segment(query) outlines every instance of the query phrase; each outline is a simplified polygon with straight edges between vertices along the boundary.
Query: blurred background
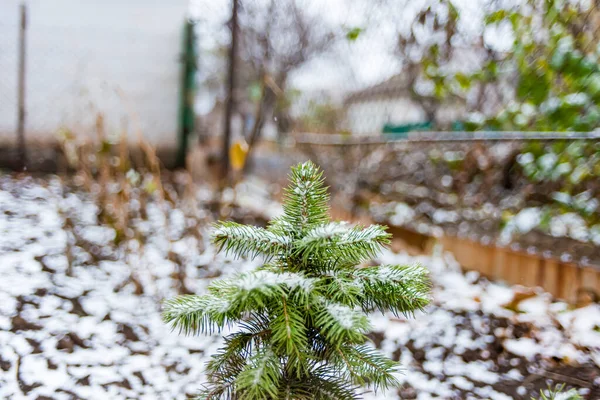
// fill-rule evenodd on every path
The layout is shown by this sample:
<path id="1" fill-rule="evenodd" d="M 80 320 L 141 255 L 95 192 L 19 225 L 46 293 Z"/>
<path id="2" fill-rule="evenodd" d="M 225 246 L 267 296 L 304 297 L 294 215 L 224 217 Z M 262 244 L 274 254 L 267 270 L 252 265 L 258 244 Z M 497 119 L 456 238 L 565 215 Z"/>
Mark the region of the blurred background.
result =
<path id="1" fill-rule="evenodd" d="M 44 1 L 5 2 L 1 17 L 0 164 L 18 170 L 57 171 L 69 167 L 63 156 L 87 141 L 124 142 L 133 152 L 141 150 L 140 140 L 152 148 L 163 168 L 188 168 L 196 180 L 221 180 L 229 184 L 247 172 L 272 180 L 283 179 L 291 162 L 311 157 L 327 171 L 339 211 L 351 217 L 374 216 L 424 236 L 466 237 L 487 244 L 511 245 L 517 250 L 586 266 L 599 264 L 600 222 L 598 215 L 600 159 L 596 130 L 600 123 L 600 71 L 598 66 L 600 11 L 594 1 L 384 1 L 246 0 L 229 4 L 199 0 L 162 2 L 110 1 L 99 4 L 62 0 L 51 5 Z M 411 216 L 392 219 L 398 203 Z"/>
<path id="2" fill-rule="evenodd" d="M 465 335 L 483 335 L 473 325 L 493 325 L 483 298 L 525 319 L 516 321 L 497 311 L 493 338 L 466 358 L 453 343 L 436 363 L 455 362 L 448 354 L 459 354 L 465 363 L 494 363 L 484 368 L 503 376 L 491 383 L 464 372 L 431 369 L 425 354 L 409 340 L 402 347 L 420 376 L 410 375 L 402 398 L 418 398 L 433 380 L 449 383 L 449 391 L 430 392 L 431 398 L 527 398 L 548 383 L 565 382 L 589 398 L 600 398 L 600 312 L 597 308 L 600 292 L 600 7 L 598 0 L 189 0 L 149 1 L 4 0 L 0 6 L 0 168 L 5 168 L 2 190 L 11 191 L 31 178 L 46 188 L 58 176 L 64 186 L 90 194 L 98 206 L 96 223 L 115 231 L 108 248 L 116 249 L 153 232 L 138 228 L 135 221 L 149 219 L 145 207 L 158 201 L 167 221 L 176 209 L 189 219 L 181 237 L 221 217 L 262 224 L 277 211 L 289 165 L 310 158 L 324 169 L 332 196 L 332 215 L 339 219 L 388 225 L 394 237 L 391 249 L 426 264 L 437 257 L 451 257 L 464 284 L 479 288 L 468 298 L 481 306 L 444 309 L 451 284 L 439 277 L 436 307 L 451 312 L 455 328 L 466 320 Z M 193 291 L 198 265 L 167 250 L 164 257 L 174 264 L 178 292 Z M 487 291 L 488 284 L 511 288 L 506 302 Z M 129 281 L 139 293 L 147 283 L 133 272 Z M 79 222 L 74 216 L 62 227 L 70 232 Z M 478 391 L 485 384 L 504 395 Z M 99 249 L 88 249 L 96 261 L 103 258 Z M 558 315 L 567 309 L 571 313 L 567 323 Z M 532 323 L 550 316 L 548 325 Z M 588 322 L 577 325 L 575 315 Z M 430 383 L 418 386 L 417 377 Z"/>

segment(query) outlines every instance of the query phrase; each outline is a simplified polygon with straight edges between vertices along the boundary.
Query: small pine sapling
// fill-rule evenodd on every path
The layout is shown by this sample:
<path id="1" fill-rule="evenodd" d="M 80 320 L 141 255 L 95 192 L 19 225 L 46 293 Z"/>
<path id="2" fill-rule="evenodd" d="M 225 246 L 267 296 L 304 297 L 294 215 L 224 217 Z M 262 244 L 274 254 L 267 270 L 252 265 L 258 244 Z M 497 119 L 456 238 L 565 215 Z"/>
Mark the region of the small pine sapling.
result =
<path id="1" fill-rule="evenodd" d="M 322 174 L 312 162 L 306 162 L 293 168 L 290 175 L 291 185 L 286 189 L 283 215 L 271 221 L 266 229 L 229 222 L 218 222 L 212 238 L 218 248 L 239 257 L 265 257 L 265 264 L 251 272 L 212 282 L 207 293 L 201 296 L 182 296 L 166 301 L 164 308 L 164 321 L 185 334 L 213 333 L 227 326 L 237 326 L 240 330 L 225 337 L 225 345 L 207 364 L 208 381 L 199 396 L 205 399 L 360 399 L 360 387 L 369 386 L 377 390 L 397 386 L 399 381 L 393 376 L 399 366 L 366 343 L 370 325 L 367 314 L 376 311 L 410 315 L 428 305 L 430 286 L 427 270 L 420 266 L 400 266 L 396 265 L 366 266 L 362 264 L 378 254 L 389 241 L 390 236 L 382 226 L 353 226 L 340 222 L 330 222 L 328 206 L 329 199 Z"/>
<path id="2" fill-rule="evenodd" d="M 540 390 L 540 395 L 539 399 L 531 398 L 531 400 L 583 400 L 582 396 L 574 389 L 564 392 L 565 384 L 558 384 L 553 388 L 549 388 L 546 391 Z"/>

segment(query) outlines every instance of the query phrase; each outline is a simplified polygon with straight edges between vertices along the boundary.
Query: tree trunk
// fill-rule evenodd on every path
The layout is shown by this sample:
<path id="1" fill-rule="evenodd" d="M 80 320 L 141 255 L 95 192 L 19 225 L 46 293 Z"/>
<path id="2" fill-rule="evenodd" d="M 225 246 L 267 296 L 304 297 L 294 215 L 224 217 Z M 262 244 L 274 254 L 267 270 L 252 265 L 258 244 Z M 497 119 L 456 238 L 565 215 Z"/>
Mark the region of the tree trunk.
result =
<path id="1" fill-rule="evenodd" d="M 231 143 L 231 125 L 235 100 L 234 98 L 237 48 L 237 40 L 239 27 L 238 24 L 238 6 L 239 0 L 232 0 L 231 36 L 231 42 L 229 56 L 228 85 L 228 95 L 225 108 L 224 119 L 225 117 L 223 144 L 221 158 L 221 171 L 220 181 L 223 182 L 227 180 L 229 175 L 229 166 L 230 162 L 229 157 L 229 150 Z"/>
<path id="2" fill-rule="evenodd" d="M 254 122 L 253 127 L 248 139 L 248 149 L 246 157 L 246 161 L 244 165 L 244 172 L 247 172 L 249 167 L 251 154 L 253 149 L 257 142 L 260 137 L 264 123 L 267 99 L 267 90 L 265 82 L 266 74 L 263 72 L 261 80 L 261 93 L 259 101 L 256 107 L 254 118 Z"/>
<path id="3" fill-rule="evenodd" d="M 280 91 L 279 95 L 276 99 L 275 111 L 274 114 L 276 121 L 278 140 L 280 144 L 289 132 L 291 127 L 291 123 L 289 113 L 289 105 L 287 99 L 285 98 L 285 94 L 287 79 L 287 72 L 282 72 L 278 77 L 276 83 Z"/>

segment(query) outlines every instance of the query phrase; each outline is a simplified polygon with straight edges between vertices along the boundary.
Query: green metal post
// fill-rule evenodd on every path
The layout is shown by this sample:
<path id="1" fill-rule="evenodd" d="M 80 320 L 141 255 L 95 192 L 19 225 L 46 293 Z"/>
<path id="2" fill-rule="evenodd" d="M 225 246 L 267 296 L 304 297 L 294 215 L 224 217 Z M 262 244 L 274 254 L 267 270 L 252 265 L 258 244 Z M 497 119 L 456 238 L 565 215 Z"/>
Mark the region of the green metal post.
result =
<path id="1" fill-rule="evenodd" d="M 183 32 L 183 44 L 182 67 L 180 88 L 178 134 L 178 146 L 175 164 L 175 168 L 180 168 L 185 167 L 185 161 L 190 135 L 194 130 L 194 120 L 195 76 L 197 69 L 197 64 L 196 41 L 193 21 L 186 19 Z"/>

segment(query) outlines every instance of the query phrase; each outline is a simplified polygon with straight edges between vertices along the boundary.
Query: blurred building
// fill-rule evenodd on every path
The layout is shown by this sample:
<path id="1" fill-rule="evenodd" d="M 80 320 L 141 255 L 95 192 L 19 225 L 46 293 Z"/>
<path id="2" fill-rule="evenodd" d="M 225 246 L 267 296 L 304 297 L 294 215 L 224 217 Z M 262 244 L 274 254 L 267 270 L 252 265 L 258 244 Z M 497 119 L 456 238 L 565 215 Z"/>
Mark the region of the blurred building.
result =
<path id="1" fill-rule="evenodd" d="M 120 134 L 128 131 L 130 143 L 137 143 L 139 132 L 160 151 L 173 152 L 177 149 L 182 85 L 182 62 L 184 51 L 182 36 L 188 10 L 188 0 L 104 0 L 100 1 L 58 0 L 27 0 L 28 17 L 26 33 L 26 122 L 25 129 L 28 146 L 42 146 L 54 141 L 58 131 L 64 128 L 72 131 L 76 136 L 93 134 L 96 117 L 100 113 L 104 115 L 107 134 Z M 0 5 L 0 119 L 0 142 L 4 148 L 16 143 L 18 44 L 20 0 L 4 0 Z"/>
<path id="2" fill-rule="evenodd" d="M 460 118 L 465 114 L 465 106 L 458 101 L 443 101 L 436 106 L 433 118 L 429 116 L 425 108 L 419 100 L 419 96 L 413 94 L 412 85 L 407 74 L 400 73 L 381 83 L 350 94 L 344 101 L 345 111 L 344 125 L 346 129 L 356 135 L 380 134 L 385 125 L 402 125 L 426 123 L 434 119 L 436 124 L 447 125 Z"/>

